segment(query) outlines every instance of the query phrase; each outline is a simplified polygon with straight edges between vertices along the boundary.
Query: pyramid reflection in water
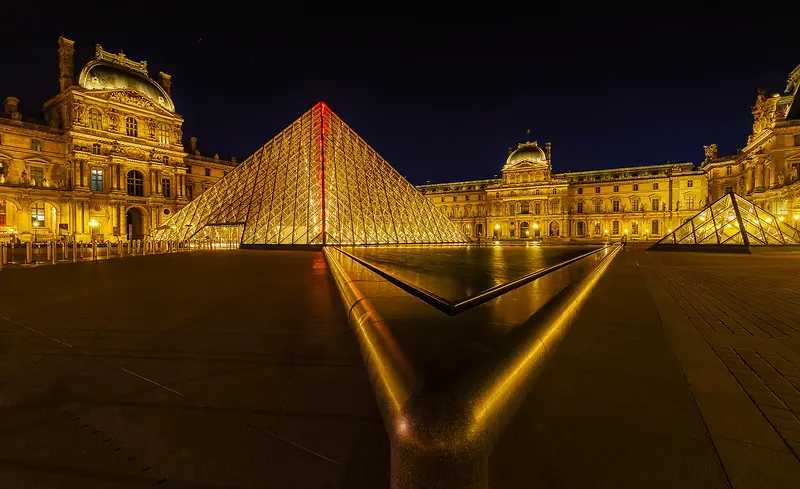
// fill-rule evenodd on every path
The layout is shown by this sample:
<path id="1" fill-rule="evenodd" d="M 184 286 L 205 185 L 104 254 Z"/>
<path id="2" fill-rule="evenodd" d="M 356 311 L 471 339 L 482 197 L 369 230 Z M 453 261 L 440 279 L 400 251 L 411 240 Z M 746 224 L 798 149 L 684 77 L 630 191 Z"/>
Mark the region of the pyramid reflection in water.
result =
<path id="1" fill-rule="evenodd" d="M 163 240 L 216 239 L 239 241 L 244 245 L 392 244 L 401 243 L 464 243 L 468 241 L 465 235 L 323 103 L 319 103 L 204 193 L 178 212 L 154 233 L 154 238 Z"/>
<path id="2" fill-rule="evenodd" d="M 749 247 L 772 245 L 800 245 L 800 231 L 736 194 L 731 192 L 716 201 L 660 240 L 649 249 L 656 250 L 683 249 L 689 248 L 698 251 L 713 247 L 708 245 L 737 246 L 743 251 L 749 251 Z"/>

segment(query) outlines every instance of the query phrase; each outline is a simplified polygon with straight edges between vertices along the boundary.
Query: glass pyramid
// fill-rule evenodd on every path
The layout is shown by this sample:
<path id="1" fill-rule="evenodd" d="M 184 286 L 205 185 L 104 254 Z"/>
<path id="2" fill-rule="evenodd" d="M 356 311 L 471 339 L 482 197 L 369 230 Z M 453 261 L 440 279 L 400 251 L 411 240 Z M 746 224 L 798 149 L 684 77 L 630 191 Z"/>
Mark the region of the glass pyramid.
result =
<path id="1" fill-rule="evenodd" d="M 217 239 L 239 241 L 244 245 L 399 244 L 464 243 L 469 240 L 453 223 L 324 104 L 320 102 L 214 185 L 178 212 L 154 232 L 154 238 L 160 240 Z"/>
<path id="2" fill-rule="evenodd" d="M 736 194 L 730 192 L 702 210 L 689 220 L 657 242 L 651 249 L 665 249 L 677 245 L 731 245 L 745 247 L 771 245 L 800 245 L 800 231 Z"/>

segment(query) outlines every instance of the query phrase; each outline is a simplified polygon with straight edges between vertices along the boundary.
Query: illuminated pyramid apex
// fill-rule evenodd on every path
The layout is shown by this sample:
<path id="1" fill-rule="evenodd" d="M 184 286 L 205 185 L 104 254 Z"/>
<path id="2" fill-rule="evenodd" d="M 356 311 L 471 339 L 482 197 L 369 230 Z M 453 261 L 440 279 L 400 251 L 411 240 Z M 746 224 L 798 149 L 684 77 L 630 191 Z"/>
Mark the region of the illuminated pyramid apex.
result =
<path id="1" fill-rule="evenodd" d="M 210 237 L 241 240 L 242 245 L 397 244 L 406 243 L 464 243 L 469 239 L 439 210 L 322 102 L 319 102 L 213 186 L 178 212 L 153 234 L 156 239 L 186 240 Z"/>

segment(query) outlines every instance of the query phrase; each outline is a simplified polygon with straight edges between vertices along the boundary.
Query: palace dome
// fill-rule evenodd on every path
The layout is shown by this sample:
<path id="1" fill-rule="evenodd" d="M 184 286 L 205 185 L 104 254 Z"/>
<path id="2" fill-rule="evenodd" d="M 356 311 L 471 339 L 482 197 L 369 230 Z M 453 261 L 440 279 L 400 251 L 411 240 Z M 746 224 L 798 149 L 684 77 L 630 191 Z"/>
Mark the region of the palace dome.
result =
<path id="1" fill-rule="evenodd" d="M 139 92 L 159 106 L 174 113 L 174 106 L 170 97 L 162 87 L 155 81 L 149 78 L 145 72 L 138 71 L 113 63 L 102 60 L 95 60 L 88 63 L 81 72 L 79 79 L 80 87 L 91 90 L 110 90 L 131 89 Z"/>
<path id="2" fill-rule="evenodd" d="M 509 155 L 505 165 L 506 168 L 515 166 L 524 162 L 535 164 L 543 163 L 547 163 L 547 158 L 545 152 L 538 146 L 537 142 L 527 142 L 518 144 L 518 148 Z"/>

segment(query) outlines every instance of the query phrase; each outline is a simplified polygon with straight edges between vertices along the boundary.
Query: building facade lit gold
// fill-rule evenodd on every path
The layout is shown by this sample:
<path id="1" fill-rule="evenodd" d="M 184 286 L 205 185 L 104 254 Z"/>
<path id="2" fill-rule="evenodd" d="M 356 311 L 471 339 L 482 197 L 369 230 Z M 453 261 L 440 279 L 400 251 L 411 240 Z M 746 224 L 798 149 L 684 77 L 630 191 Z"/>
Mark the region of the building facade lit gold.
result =
<path id="1" fill-rule="evenodd" d="M 200 156 L 194 137 L 184 149 L 182 129 L 183 119 L 176 111 L 171 98 L 171 77 L 161 71 L 158 82 L 149 77 L 147 63 L 130 60 L 123 53 L 113 54 L 96 45 L 95 57 L 76 74 L 74 70 L 74 42 L 62 37 L 59 42 L 60 93 L 44 103 L 43 118 L 22 116 L 17 97 L 6 97 L 0 121 L 0 238 L 25 241 L 61 238 L 85 241 L 92 239 L 119 241 L 141 238 L 236 166 L 236 162 Z"/>

